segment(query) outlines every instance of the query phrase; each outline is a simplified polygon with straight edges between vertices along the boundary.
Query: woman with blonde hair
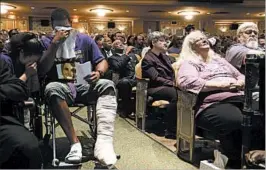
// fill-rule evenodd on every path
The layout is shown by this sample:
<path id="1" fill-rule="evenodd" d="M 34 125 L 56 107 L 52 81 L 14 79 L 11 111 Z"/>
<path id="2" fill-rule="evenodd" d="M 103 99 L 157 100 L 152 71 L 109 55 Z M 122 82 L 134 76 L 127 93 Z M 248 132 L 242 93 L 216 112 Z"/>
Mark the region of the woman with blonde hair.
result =
<path id="1" fill-rule="evenodd" d="M 206 36 L 201 31 L 193 31 L 184 39 L 183 46 L 181 51 L 179 60 L 176 64 L 178 68 L 177 73 L 177 85 L 183 90 L 192 92 L 198 94 L 198 102 L 196 106 L 196 126 L 206 130 L 210 131 L 218 136 L 222 147 L 222 152 L 229 157 L 230 162 L 237 167 L 240 165 L 241 145 L 241 124 L 243 117 L 242 113 L 243 99 L 244 76 L 236 69 L 224 59 L 210 49 L 210 46 Z"/>

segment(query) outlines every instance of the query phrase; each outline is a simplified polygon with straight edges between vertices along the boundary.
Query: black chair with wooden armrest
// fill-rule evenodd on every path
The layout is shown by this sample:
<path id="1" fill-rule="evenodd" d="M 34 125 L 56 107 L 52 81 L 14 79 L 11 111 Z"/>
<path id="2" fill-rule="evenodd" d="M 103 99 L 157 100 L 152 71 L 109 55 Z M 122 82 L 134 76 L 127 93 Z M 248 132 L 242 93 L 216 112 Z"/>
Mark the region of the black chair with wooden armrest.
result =
<path id="1" fill-rule="evenodd" d="M 136 65 L 135 70 L 137 83 L 136 88 L 136 112 L 135 117 L 136 125 L 140 130 L 145 131 L 145 126 L 147 110 L 147 106 L 150 106 L 154 108 L 159 108 L 159 110 L 164 109 L 169 102 L 164 100 L 156 100 L 158 101 L 153 100 L 149 95 L 148 97 L 148 87 L 149 79 L 147 78 L 142 78 L 141 61 Z"/>
<path id="2" fill-rule="evenodd" d="M 195 151 L 196 145 L 200 145 L 200 147 L 207 146 L 210 142 L 209 140 L 214 141 L 217 137 L 217 136 L 209 132 L 208 130 L 197 127 L 196 128 L 195 117 L 195 111 L 198 98 L 198 95 L 194 93 L 185 91 L 180 91 L 182 90 L 177 89 L 178 93 L 177 112 L 177 130 L 176 134 L 177 144 L 177 155 L 182 159 L 186 161 L 194 164 L 198 164 L 199 162 L 196 163 L 195 156 Z M 196 135 L 202 137 L 207 140 L 198 140 L 196 144 Z M 211 142 L 216 147 L 217 147 L 216 142 Z M 189 153 L 188 155 L 187 157 L 187 153 Z"/>

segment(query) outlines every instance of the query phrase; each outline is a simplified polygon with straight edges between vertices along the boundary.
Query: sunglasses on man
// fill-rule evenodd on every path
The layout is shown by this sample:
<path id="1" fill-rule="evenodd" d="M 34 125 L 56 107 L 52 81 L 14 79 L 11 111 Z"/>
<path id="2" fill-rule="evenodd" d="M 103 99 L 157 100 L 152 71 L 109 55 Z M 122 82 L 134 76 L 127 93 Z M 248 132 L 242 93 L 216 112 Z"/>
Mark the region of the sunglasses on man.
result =
<path id="1" fill-rule="evenodd" d="M 258 32 L 254 30 L 248 30 L 244 31 L 244 33 L 249 35 L 253 33 L 252 32 L 256 35 L 258 35 Z"/>

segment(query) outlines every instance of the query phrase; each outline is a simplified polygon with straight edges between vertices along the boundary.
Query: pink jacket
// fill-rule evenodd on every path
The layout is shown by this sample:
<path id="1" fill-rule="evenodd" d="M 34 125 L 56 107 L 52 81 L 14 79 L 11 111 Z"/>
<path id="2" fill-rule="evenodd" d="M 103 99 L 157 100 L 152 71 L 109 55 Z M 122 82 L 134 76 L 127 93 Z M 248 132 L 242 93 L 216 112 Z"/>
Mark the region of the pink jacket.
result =
<path id="1" fill-rule="evenodd" d="M 213 58 L 209 63 L 205 63 L 202 61 L 195 62 L 191 61 L 185 61 L 181 64 L 177 74 L 177 78 L 178 86 L 183 90 L 192 92 L 198 94 L 205 91 L 203 89 L 206 81 L 210 80 L 219 81 L 242 80 L 244 81 L 245 77 L 235 68 L 223 58 Z M 244 91 L 231 92 L 233 91 L 219 91 L 216 93 L 211 93 L 205 98 L 200 107 L 197 114 L 212 104 L 223 100 L 230 97 L 244 95 Z"/>

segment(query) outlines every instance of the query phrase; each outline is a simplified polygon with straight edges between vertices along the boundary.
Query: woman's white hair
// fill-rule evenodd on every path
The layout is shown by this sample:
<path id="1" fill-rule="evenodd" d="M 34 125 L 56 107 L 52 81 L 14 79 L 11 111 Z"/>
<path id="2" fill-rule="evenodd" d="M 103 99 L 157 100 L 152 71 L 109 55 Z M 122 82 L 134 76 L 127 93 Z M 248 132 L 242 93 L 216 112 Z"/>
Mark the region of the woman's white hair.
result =
<path id="1" fill-rule="evenodd" d="M 242 24 L 238 27 L 237 32 L 237 36 L 242 32 L 248 28 L 255 28 L 253 29 L 258 30 L 258 28 L 257 24 L 256 24 L 252 22 L 246 22 Z"/>
<path id="2" fill-rule="evenodd" d="M 177 71 L 182 63 L 182 62 L 186 60 L 187 61 L 191 61 L 195 63 L 202 61 L 202 57 L 193 50 L 192 45 L 198 40 L 202 38 L 206 38 L 207 41 L 207 38 L 205 34 L 198 30 L 192 32 L 186 36 L 183 42 L 182 49 L 178 59 L 177 58 L 177 62 L 174 63 L 175 70 Z M 207 62 L 214 58 L 218 58 L 221 57 L 217 54 L 211 49 L 209 49 Z"/>

